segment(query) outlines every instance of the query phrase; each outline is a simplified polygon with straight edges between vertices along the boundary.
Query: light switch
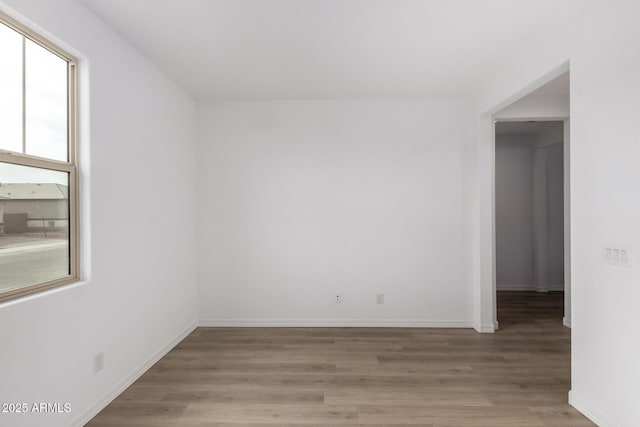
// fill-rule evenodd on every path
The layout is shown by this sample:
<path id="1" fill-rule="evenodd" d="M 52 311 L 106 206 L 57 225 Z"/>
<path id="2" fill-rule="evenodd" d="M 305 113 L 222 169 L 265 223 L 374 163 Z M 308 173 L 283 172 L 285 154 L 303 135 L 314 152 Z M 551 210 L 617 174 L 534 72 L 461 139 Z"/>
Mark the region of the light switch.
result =
<path id="1" fill-rule="evenodd" d="M 620 262 L 624 265 L 626 265 L 628 261 L 627 250 L 625 249 L 621 249 L 620 252 Z"/>
<path id="2" fill-rule="evenodd" d="M 619 245 L 605 244 L 603 247 L 603 262 L 614 266 L 627 267 L 631 267 L 632 261 L 632 246 Z"/>

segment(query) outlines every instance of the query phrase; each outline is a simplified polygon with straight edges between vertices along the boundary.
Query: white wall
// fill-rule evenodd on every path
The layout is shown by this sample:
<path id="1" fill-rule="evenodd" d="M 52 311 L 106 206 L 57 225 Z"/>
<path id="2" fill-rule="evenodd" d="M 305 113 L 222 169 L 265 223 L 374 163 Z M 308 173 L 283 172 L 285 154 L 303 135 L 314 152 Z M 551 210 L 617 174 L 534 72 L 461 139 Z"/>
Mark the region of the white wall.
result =
<path id="1" fill-rule="evenodd" d="M 554 132 L 519 134 L 496 134 L 495 184 L 496 246 L 496 290 L 519 290 L 560 291 L 564 290 L 564 225 L 562 125 Z"/>
<path id="2" fill-rule="evenodd" d="M 533 275 L 533 146 L 534 135 L 530 134 L 496 135 L 495 183 L 496 219 L 496 285 L 498 290 L 530 290 L 534 288 Z"/>
<path id="3" fill-rule="evenodd" d="M 563 290 L 564 286 L 564 203 L 563 180 L 563 146 L 560 142 L 546 147 L 546 182 L 547 248 L 547 289 L 552 290 Z"/>
<path id="4" fill-rule="evenodd" d="M 471 148 L 470 127 L 471 103 L 465 99 L 442 99 L 426 100 L 373 100 L 226 102 L 204 104 L 199 111 L 199 257 L 200 317 L 206 325 L 401 325 L 471 326 L 472 316 L 467 233 L 464 157 Z M 376 305 L 376 293 L 385 293 L 384 305 Z M 335 294 L 343 294 L 343 304 L 334 304 Z"/>
<path id="5" fill-rule="evenodd" d="M 602 263 L 602 248 L 604 243 L 633 245 L 636 249 L 640 243 L 640 204 L 638 196 L 640 145 L 640 122 L 636 119 L 640 106 L 640 51 L 636 47 L 636 41 L 640 39 L 640 4 L 634 1 L 619 0 L 605 3 L 595 2 L 585 4 L 586 10 L 574 16 L 570 26 L 554 31 L 546 31 L 505 62 L 502 68 L 484 88 L 479 97 L 478 111 L 483 113 L 502 106 L 515 94 L 527 89 L 547 73 L 570 60 L 571 68 L 571 169 L 572 331 L 572 380 L 571 403 L 602 426 L 640 426 L 640 407 L 638 403 L 638 382 L 640 378 L 640 341 L 636 339 L 640 316 L 637 305 L 640 300 L 640 271 L 634 258 L 632 268 L 623 268 Z M 482 132 L 478 159 L 485 159 L 486 135 Z M 480 199 L 488 199 L 492 194 L 480 186 Z M 491 286 L 476 291 L 484 299 Z M 486 317 L 488 312 L 486 303 L 481 315 Z M 487 177 L 485 173 L 478 178 L 486 183 Z M 486 172 L 485 166 L 479 165 L 479 172 Z M 486 219 L 485 211 L 475 213 Z"/>
<path id="6" fill-rule="evenodd" d="M 534 284 L 537 291 L 562 291 L 570 288 L 570 282 L 565 282 L 564 271 L 565 266 L 564 251 L 564 176 L 563 141 L 563 122 L 549 122 L 553 127 L 545 127 L 535 134 L 534 142 L 533 169 L 533 232 L 534 254 Z M 569 312 L 567 304 L 564 312 Z"/>
<path id="7" fill-rule="evenodd" d="M 80 56 L 80 154 L 81 158 L 82 272 L 84 278 L 80 283 L 0 305 L 0 402 L 70 402 L 72 410 L 69 414 L 0 414 L 0 424 L 14 426 L 65 426 L 84 421 L 108 398 L 141 367 L 196 323 L 195 248 L 195 106 L 192 100 L 84 7 L 72 0 L 4 0 L 0 8 L 17 18 L 28 17 L 27 24 Z M 93 376 L 93 355 L 104 351 L 104 370 Z"/>

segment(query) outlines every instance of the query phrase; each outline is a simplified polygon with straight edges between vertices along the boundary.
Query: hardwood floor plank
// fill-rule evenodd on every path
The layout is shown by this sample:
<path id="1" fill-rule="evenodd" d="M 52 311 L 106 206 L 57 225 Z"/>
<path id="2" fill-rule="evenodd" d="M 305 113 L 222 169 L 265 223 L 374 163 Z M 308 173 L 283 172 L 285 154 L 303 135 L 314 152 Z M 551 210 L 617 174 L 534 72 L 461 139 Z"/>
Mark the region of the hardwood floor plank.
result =
<path id="1" fill-rule="evenodd" d="M 396 389 L 378 390 L 372 390 L 360 388 L 329 391 L 325 392 L 325 403 L 331 405 L 336 405 L 343 404 L 364 406 L 362 405 L 411 406 L 417 406 L 426 408 L 443 406 L 480 407 L 493 406 L 493 403 L 481 392 L 474 390 L 460 391 L 462 390 L 449 391 L 440 389 L 431 391 L 426 390 L 422 391 L 400 391 Z"/>
<path id="2" fill-rule="evenodd" d="M 195 391 L 187 390 L 181 390 L 165 394 L 161 401 L 176 402 L 203 403 L 248 404 L 279 404 L 282 402 L 287 402 L 294 405 L 325 405 L 325 397 L 323 392 L 299 390 L 275 390 L 270 388 L 260 389 L 253 389 L 231 390 L 227 388 L 219 388 L 217 389 L 211 389 Z"/>
<path id="3" fill-rule="evenodd" d="M 358 406 L 359 420 L 364 423 L 379 424 L 395 423 L 412 425 L 417 424 L 425 424 L 456 426 L 476 426 L 543 427 L 544 423 L 540 418 L 527 411 L 522 411 L 514 407 L 483 407 L 455 406 L 443 407 L 387 406 Z"/>
<path id="4" fill-rule="evenodd" d="M 358 423 L 358 414 L 354 406 L 312 405 L 301 404 L 289 405 L 239 404 L 224 404 L 190 403 L 179 418 L 180 423 L 196 425 L 200 422 L 206 423 L 212 421 L 229 423 L 240 422 L 247 422 L 280 425 L 288 423 L 314 423 L 326 425 L 345 425 Z"/>

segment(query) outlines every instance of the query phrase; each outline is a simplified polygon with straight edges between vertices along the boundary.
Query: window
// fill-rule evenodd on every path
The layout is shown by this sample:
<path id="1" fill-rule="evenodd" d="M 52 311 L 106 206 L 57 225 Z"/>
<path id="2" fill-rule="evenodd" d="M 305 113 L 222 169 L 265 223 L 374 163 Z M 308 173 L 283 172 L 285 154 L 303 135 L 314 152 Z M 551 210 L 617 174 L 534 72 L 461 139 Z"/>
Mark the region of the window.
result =
<path id="1" fill-rule="evenodd" d="M 65 284 L 78 279 L 78 233 L 77 196 L 78 190 L 75 144 L 75 84 L 76 60 L 70 55 L 0 12 L 0 302 Z"/>

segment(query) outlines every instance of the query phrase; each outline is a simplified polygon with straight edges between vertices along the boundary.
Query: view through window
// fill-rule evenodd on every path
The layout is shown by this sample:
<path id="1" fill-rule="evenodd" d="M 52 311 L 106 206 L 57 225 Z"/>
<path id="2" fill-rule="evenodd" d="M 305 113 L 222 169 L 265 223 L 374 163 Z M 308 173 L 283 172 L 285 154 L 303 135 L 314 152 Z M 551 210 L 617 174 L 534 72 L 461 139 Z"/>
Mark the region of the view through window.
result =
<path id="1" fill-rule="evenodd" d="M 70 282 L 78 278 L 77 253 L 77 186 L 75 156 L 75 61 L 71 56 L 9 18 L 0 13 L 0 301 L 17 297 Z"/>

